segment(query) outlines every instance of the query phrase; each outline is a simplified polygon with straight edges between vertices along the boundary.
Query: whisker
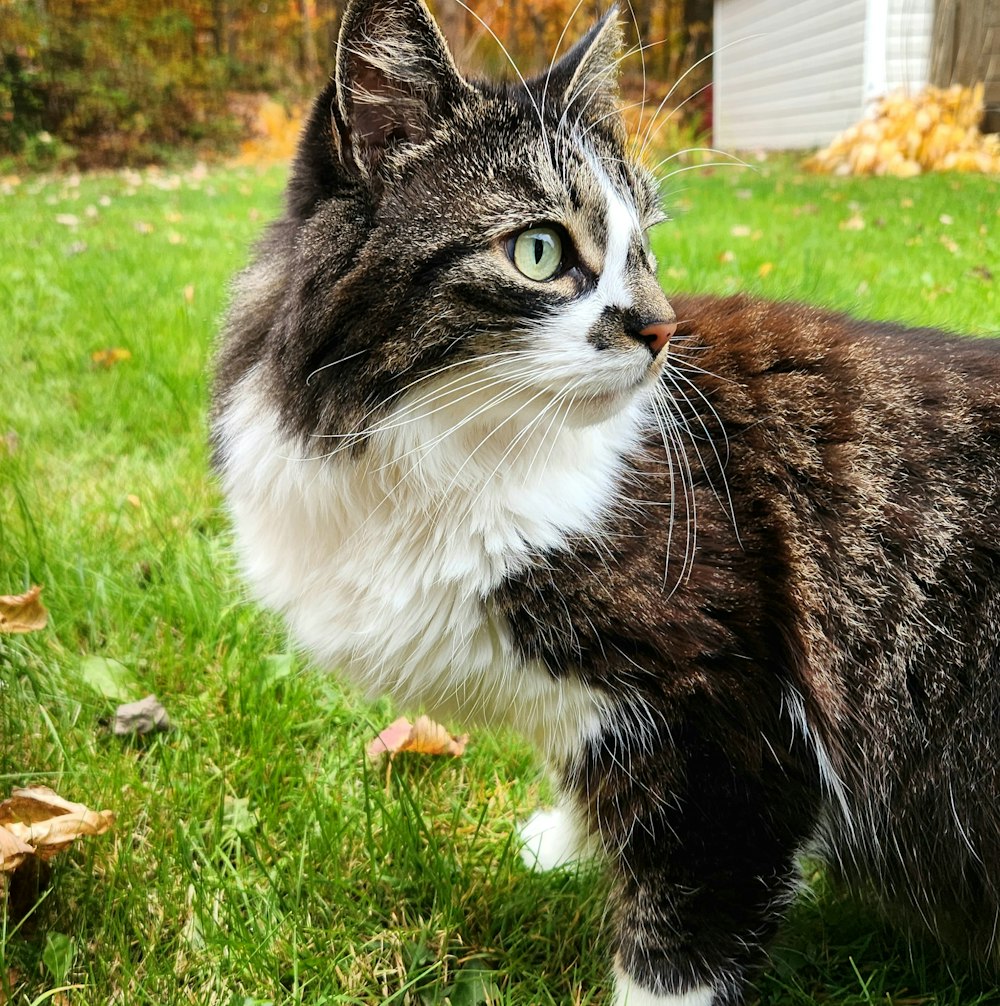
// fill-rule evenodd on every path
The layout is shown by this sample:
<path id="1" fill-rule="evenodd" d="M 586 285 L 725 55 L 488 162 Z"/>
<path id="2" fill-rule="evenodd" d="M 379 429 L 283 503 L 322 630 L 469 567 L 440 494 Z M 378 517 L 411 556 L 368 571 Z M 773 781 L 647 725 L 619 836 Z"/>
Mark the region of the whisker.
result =
<path id="1" fill-rule="evenodd" d="M 520 69 L 507 48 L 496 33 L 480 15 L 462 0 L 453 0 L 478 22 L 491 36 L 513 69 L 535 111 L 543 137 L 547 137 L 543 113 L 530 89 Z M 551 147 L 549 147 L 550 161 L 552 158 Z"/>
<path id="2" fill-rule="evenodd" d="M 315 369 L 306 377 L 306 387 L 310 386 L 313 379 L 318 373 L 360 356 L 372 350 L 369 348 L 364 348 L 339 359 L 323 365 Z"/>
<path id="3" fill-rule="evenodd" d="M 644 133 L 641 146 L 638 151 L 637 155 L 640 160 L 644 156 L 652 137 L 655 124 L 662 110 L 683 81 L 703 63 L 734 45 L 741 44 L 759 37 L 763 37 L 764 33 L 755 33 L 734 40 L 720 47 L 715 48 L 693 64 L 675 81 L 659 104 Z"/>

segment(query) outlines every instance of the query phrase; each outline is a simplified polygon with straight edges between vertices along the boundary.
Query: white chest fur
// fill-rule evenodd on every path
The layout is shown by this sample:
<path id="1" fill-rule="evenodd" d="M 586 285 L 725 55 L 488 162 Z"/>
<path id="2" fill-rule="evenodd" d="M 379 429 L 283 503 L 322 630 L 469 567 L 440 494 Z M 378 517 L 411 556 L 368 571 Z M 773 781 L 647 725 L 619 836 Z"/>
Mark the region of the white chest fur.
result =
<path id="1" fill-rule="evenodd" d="M 564 548 L 572 536 L 602 534 L 620 472 L 622 450 L 634 442 L 642 409 L 638 404 L 602 424 L 580 427 L 539 423 L 536 437 L 492 431 L 488 436 L 468 422 L 457 431 L 446 407 L 421 416 L 419 423 L 389 419 L 359 461 L 330 441 L 288 442 L 251 372 L 237 390 L 217 424 L 223 444 L 223 482 L 234 522 L 241 565 L 259 600 L 285 617 L 294 638 L 322 664 L 343 672 L 369 695 L 389 693 L 404 706 L 418 706 L 467 722 L 509 723 L 530 736 L 550 758 L 563 759 L 600 724 L 602 696 L 570 677 L 555 680 L 542 666 L 521 661 L 504 624 L 491 616 L 484 600 L 505 576 L 521 571 L 538 551 Z M 394 415 L 406 417 L 405 403 Z"/>

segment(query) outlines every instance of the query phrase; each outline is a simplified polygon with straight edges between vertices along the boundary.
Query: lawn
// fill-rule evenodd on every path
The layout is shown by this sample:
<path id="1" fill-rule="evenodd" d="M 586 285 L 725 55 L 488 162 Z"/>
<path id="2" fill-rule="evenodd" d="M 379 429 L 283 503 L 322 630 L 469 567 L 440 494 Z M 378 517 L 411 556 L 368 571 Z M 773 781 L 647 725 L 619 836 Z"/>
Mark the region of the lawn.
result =
<path id="1" fill-rule="evenodd" d="M 289 653 L 279 625 L 245 600 L 233 571 L 225 518 L 206 464 L 205 425 L 209 356 L 229 277 L 245 261 L 249 244 L 279 206 L 283 168 L 147 172 L 0 183 L 4 240 L 0 264 L 0 595 L 42 583 L 51 625 L 40 634 L 0 637 L 0 794 L 34 781 L 118 816 L 113 833 L 76 844 L 34 888 L 22 879 L 0 910 L 0 1004 L 445 1003 L 569 1004 L 607 1002 L 599 879 L 585 872 L 534 876 L 519 865 L 513 825 L 549 797 L 529 749 L 513 736 L 476 734 L 465 757 L 455 760 L 398 760 L 389 771 L 367 765 L 364 746 L 394 711 L 363 703 Z M 806 177 L 789 161 L 675 174 L 663 186 L 672 217 L 654 239 L 666 290 L 748 291 L 842 307 L 861 315 L 987 333 L 1000 331 L 1000 180 L 969 176 L 859 181 Z M 836 897 L 816 870 L 758 987 L 763 1004 L 983 1004 L 999 994 L 923 943 L 910 947 L 863 909 Z M 121 740 L 107 726 L 119 696 L 137 698 L 151 691 L 165 703 L 175 728 L 148 741 Z"/>

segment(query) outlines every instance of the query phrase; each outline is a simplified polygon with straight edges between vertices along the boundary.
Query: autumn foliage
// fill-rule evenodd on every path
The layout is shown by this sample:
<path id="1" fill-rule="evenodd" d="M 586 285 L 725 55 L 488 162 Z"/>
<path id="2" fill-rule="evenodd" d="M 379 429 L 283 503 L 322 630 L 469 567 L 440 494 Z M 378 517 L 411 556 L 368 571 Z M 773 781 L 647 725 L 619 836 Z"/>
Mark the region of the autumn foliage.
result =
<path id="1" fill-rule="evenodd" d="M 277 121 L 281 132 L 325 80 L 333 66 L 341 0 L 0 0 L 0 158 L 13 155 L 32 167 L 71 162 L 81 166 L 131 164 L 168 159 L 180 148 L 195 147 L 202 156 L 227 152 Z M 562 35 L 561 52 L 580 36 L 607 5 L 597 0 L 467 0 L 472 14 L 457 0 L 429 0 L 461 64 L 489 73 L 513 72 L 489 28 L 499 36 L 525 74 L 545 68 Z M 651 94 L 657 95 L 708 51 L 711 0 L 635 0 L 630 46 L 638 36 L 651 46 L 644 55 Z M 709 80 L 705 64 L 686 79 L 676 98 L 681 101 Z M 639 59 L 629 63 L 634 81 L 643 80 Z M 287 134 L 278 146 L 290 146 Z"/>

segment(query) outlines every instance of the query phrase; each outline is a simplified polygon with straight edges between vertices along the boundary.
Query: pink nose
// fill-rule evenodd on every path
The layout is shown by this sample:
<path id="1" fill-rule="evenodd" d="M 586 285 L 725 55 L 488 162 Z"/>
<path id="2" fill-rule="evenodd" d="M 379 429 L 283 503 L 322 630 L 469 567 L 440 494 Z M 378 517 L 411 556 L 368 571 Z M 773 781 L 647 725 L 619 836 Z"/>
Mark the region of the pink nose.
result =
<path id="1" fill-rule="evenodd" d="M 646 326 L 639 332 L 639 336 L 645 341 L 654 355 L 658 354 L 668 343 L 677 330 L 677 322 L 658 322 Z"/>

